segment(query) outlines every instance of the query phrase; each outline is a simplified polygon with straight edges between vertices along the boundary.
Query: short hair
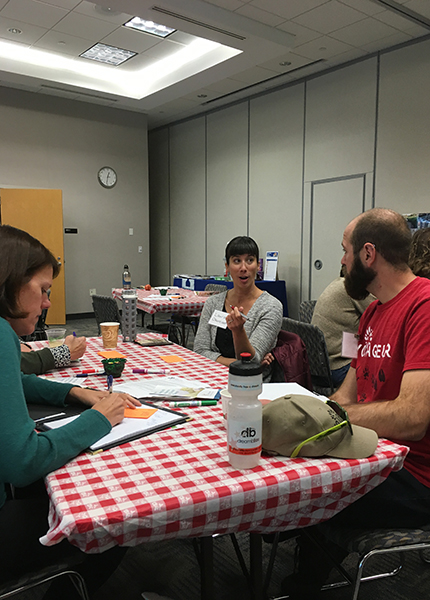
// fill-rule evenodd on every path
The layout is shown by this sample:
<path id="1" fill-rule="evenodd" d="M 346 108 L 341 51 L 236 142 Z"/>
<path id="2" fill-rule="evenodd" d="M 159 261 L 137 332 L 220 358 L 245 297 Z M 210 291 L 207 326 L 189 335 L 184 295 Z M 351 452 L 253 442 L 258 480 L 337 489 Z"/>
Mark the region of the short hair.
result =
<path id="1" fill-rule="evenodd" d="M 54 278 L 58 275 L 60 268 L 55 257 L 41 242 L 24 231 L 8 225 L 0 225 L 0 316 L 4 318 L 23 318 L 28 315 L 21 311 L 18 305 L 18 298 L 21 288 L 30 281 L 32 276 L 45 267 L 52 266 Z"/>
<path id="2" fill-rule="evenodd" d="M 412 237 L 412 239 L 409 257 L 409 266 L 415 275 L 426 278 L 430 278 L 430 228 L 426 228 L 422 229 L 418 229 Z"/>
<path id="3" fill-rule="evenodd" d="M 351 235 L 351 241 L 353 248 L 354 254 L 357 255 L 366 243 L 371 243 L 383 258 L 391 265 L 400 270 L 406 270 L 408 267 L 408 263 L 411 240 L 411 232 L 406 220 L 402 215 L 390 209 L 380 208 L 373 208 L 363 213 L 358 217 L 354 228 Z"/>
<path id="4" fill-rule="evenodd" d="M 251 255 L 256 257 L 258 263 L 259 259 L 259 249 L 257 243 L 251 238 L 247 236 L 237 236 L 230 241 L 227 245 L 225 251 L 225 260 L 228 265 L 231 256 L 237 256 L 245 254 Z"/>

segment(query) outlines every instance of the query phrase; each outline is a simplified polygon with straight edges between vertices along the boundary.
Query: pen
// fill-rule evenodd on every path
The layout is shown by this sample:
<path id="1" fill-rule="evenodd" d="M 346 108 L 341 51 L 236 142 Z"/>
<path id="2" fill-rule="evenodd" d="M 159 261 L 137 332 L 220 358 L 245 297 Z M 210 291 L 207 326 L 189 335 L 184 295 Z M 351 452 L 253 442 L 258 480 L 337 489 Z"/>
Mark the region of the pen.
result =
<path id="1" fill-rule="evenodd" d="M 76 333 L 77 332 L 73 331 L 73 337 L 76 337 Z"/>
<path id="2" fill-rule="evenodd" d="M 84 372 L 77 374 L 73 375 L 76 377 L 99 376 L 106 375 L 106 374 L 104 371 L 100 372 L 94 372 L 94 370 L 92 370 L 88 372 Z"/>
<path id="3" fill-rule="evenodd" d="M 239 312 L 240 316 L 246 320 L 248 320 L 248 317 L 240 311 Z M 231 305 L 230 306 L 233 310 L 235 307 Z"/>
<path id="4" fill-rule="evenodd" d="M 153 369 L 139 368 L 134 368 L 133 367 L 132 372 L 136 374 L 168 374 L 170 371 L 170 369 L 166 368 Z"/>
<path id="5" fill-rule="evenodd" d="M 37 424 L 40 424 L 44 422 L 46 422 L 52 419 L 53 420 L 54 420 L 59 417 L 64 416 L 66 416 L 66 413 L 62 412 L 47 416 L 40 418 L 36 419 L 33 421 Z"/>
<path id="6" fill-rule="evenodd" d="M 203 401 L 192 400 L 194 401 L 182 402 L 167 402 L 168 406 L 175 407 L 187 407 L 208 406 L 213 406 L 218 404 L 218 402 L 216 401 L 209 401 L 201 400 Z"/>
<path id="7" fill-rule="evenodd" d="M 107 379 L 108 392 L 111 394 L 113 390 L 113 376 L 108 374 Z"/>

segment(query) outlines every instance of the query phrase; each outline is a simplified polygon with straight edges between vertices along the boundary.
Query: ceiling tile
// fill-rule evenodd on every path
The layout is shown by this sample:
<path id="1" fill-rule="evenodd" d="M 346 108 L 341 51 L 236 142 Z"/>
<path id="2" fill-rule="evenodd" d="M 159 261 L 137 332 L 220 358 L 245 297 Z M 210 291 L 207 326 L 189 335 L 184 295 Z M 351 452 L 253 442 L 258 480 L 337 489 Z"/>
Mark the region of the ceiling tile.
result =
<path id="1" fill-rule="evenodd" d="M 230 93 L 242 88 L 244 86 L 243 82 L 239 82 L 239 81 L 228 78 L 218 81 L 213 84 L 205 86 L 210 90 L 218 92 L 218 95 L 222 95 Z"/>
<path id="2" fill-rule="evenodd" d="M 244 71 L 237 73 L 233 76 L 231 76 L 231 79 L 242 82 L 245 84 L 252 84 L 263 81 L 272 77 L 276 76 L 277 73 L 271 70 L 257 66 L 255 66 Z"/>
<path id="3" fill-rule="evenodd" d="M 369 52 L 366 51 L 359 48 L 354 48 L 346 52 L 333 57 L 327 61 L 327 66 L 334 66 L 348 62 L 366 56 Z"/>
<path id="4" fill-rule="evenodd" d="M 0 16 L 0 38 L 17 43 L 30 45 L 35 42 L 47 32 L 48 29 L 24 23 L 17 20 L 7 19 Z M 17 28 L 21 30 L 22 34 L 11 34 L 8 30 L 12 28 Z"/>
<path id="5" fill-rule="evenodd" d="M 34 45 L 34 47 L 68 55 L 78 56 L 93 44 L 92 40 L 87 40 L 68 35 L 63 33 L 50 30 L 37 41 Z"/>
<path id="6" fill-rule="evenodd" d="M 49 29 L 68 14 L 67 10 L 31 0 L 11 0 L 0 12 L 0 16 L 11 19 L 16 19 L 29 24 Z"/>
<path id="7" fill-rule="evenodd" d="M 44 3 L 47 4 L 69 10 L 71 10 L 80 4 L 81 0 L 43 0 Z"/>
<path id="8" fill-rule="evenodd" d="M 175 43 L 169 40 L 164 40 L 153 46 L 145 51 L 145 56 L 153 59 L 154 60 L 160 60 L 167 57 L 172 55 L 173 53 L 183 49 L 183 45 Z"/>
<path id="9" fill-rule="evenodd" d="M 287 73 L 301 67 L 309 62 L 310 59 L 295 54 L 291 52 L 280 56 L 276 58 L 266 62 L 259 65 L 261 67 L 269 69 L 278 73 Z M 286 65 L 282 65 L 279 63 L 283 63 L 288 62 L 292 64 Z"/>
<path id="10" fill-rule="evenodd" d="M 342 3 L 349 6 L 370 16 L 371 16 L 384 11 L 385 8 L 375 3 L 370 0 L 338 0 Z"/>
<path id="11" fill-rule="evenodd" d="M 322 36 L 317 32 L 292 21 L 287 21 L 277 27 L 279 29 L 295 35 L 294 43 L 293 47 L 300 45 L 317 38 Z"/>
<path id="12" fill-rule="evenodd" d="M 238 8 L 240 8 L 243 4 L 247 3 L 240 0 L 204 0 L 209 3 L 228 10 L 234 11 Z"/>
<path id="13" fill-rule="evenodd" d="M 266 11 L 254 6 L 247 4 L 240 8 L 235 11 L 236 13 L 265 24 L 274 27 L 284 22 L 286 20 L 280 16 Z"/>
<path id="14" fill-rule="evenodd" d="M 60 21 L 54 28 L 57 31 L 96 41 L 98 41 L 110 33 L 119 26 L 100 19 L 97 19 L 73 12 L 71 12 Z"/>
<path id="15" fill-rule="evenodd" d="M 0 10 L 7 4 L 8 0 L 0 0 Z"/>
<path id="16" fill-rule="evenodd" d="M 334 0 L 327 3 L 295 18 L 294 22 L 324 34 L 326 34 L 366 18 L 364 14 Z"/>
<path id="17" fill-rule="evenodd" d="M 111 11 L 101 6 L 87 1 L 84 1 L 79 3 L 74 12 L 85 15 L 91 17 L 101 19 L 117 25 L 121 25 L 130 20 L 134 16 L 126 13 L 118 12 Z"/>
<path id="18" fill-rule="evenodd" d="M 328 59 L 333 56 L 343 53 L 351 49 L 351 45 L 327 36 L 322 36 L 322 37 L 302 45 L 294 48 L 295 54 L 315 60 L 322 59 Z"/>
<path id="19" fill-rule="evenodd" d="M 119 27 L 113 32 L 101 39 L 102 43 L 129 50 L 139 53 L 144 51 L 156 45 L 160 42 L 160 39 L 152 35 L 146 34 L 142 32 L 130 30 L 129 28 Z"/>
<path id="20" fill-rule="evenodd" d="M 398 31 L 396 33 L 381 40 L 381 39 L 365 45 L 362 48 L 368 52 L 374 52 L 380 50 L 386 49 L 398 44 L 403 43 L 412 39 L 407 33 Z"/>
<path id="21" fill-rule="evenodd" d="M 430 3 L 426 0 L 410 0 L 403 3 L 406 7 L 430 19 Z"/>
<path id="22" fill-rule="evenodd" d="M 387 10 L 374 16 L 374 18 L 391 26 L 401 31 L 406 31 L 410 29 L 414 26 L 419 26 L 411 20 L 389 10 Z M 429 32 L 426 28 L 422 27 L 424 34 Z"/>
<path id="23" fill-rule="evenodd" d="M 331 37 L 357 47 L 361 47 L 364 45 L 397 33 L 397 30 L 373 18 L 368 17 L 368 18 L 343 28 L 331 33 Z"/>
<path id="24" fill-rule="evenodd" d="M 287 0 L 289 1 L 281 0 L 252 0 L 249 4 L 255 7 L 285 18 L 286 19 L 291 19 L 328 2 L 330 0 Z"/>

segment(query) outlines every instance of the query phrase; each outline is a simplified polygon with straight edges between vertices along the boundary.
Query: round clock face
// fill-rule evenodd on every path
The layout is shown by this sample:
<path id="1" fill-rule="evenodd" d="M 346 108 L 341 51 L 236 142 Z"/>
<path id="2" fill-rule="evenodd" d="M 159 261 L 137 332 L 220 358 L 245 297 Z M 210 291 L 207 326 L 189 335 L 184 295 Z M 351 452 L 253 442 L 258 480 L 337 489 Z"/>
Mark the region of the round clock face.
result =
<path id="1" fill-rule="evenodd" d="M 99 182 L 103 187 L 108 188 L 112 188 L 116 184 L 117 180 L 117 175 L 114 169 L 106 166 L 101 168 L 98 173 L 98 178 Z"/>

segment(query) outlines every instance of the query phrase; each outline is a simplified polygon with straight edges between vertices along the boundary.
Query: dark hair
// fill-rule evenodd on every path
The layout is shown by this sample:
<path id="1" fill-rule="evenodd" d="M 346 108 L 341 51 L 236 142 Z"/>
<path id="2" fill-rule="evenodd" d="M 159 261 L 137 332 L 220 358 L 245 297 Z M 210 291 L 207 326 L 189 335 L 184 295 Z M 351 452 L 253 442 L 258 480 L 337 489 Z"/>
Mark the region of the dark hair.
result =
<path id="1" fill-rule="evenodd" d="M 358 217 L 354 228 L 351 235 L 351 241 L 353 248 L 354 254 L 357 255 L 366 243 L 371 243 L 383 258 L 390 264 L 400 270 L 404 270 L 408 268 L 408 263 L 411 240 L 411 232 L 405 218 L 398 213 L 390 209 L 380 208 L 375 208 L 367 211 Z"/>
<path id="2" fill-rule="evenodd" d="M 422 277 L 430 278 L 430 228 L 426 228 L 422 229 L 418 229 L 412 237 L 412 239 L 409 257 L 409 266 L 415 275 Z"/>
<path id="3" fill-rule="evenodd" d="M 39 241 L 24 231 L 7 225 L 1 225 L 0 231 L 0 316 L 4 318 L 23 318 L 27 315 L 21 311 L 18 305 L 18 296 L 21 289 L 31 278 L 37 272 L 47 266 L 52 266 L 54 278 L 59 274 L 59 265 L 52 253 Z"/>
<path id="4" fill-rule="evenodd" d="M 247 236 L 237 236 L 230 241 L 227 245 L 225 251 L 225 260 L 228 265 L 229 261 L 232 256 L 239 256 L 245 254 L 251 255 L 256 257 L 257 263 L 259 259 L 259 250 L 258 246 L 255 241 L 251 238 Z"/>

